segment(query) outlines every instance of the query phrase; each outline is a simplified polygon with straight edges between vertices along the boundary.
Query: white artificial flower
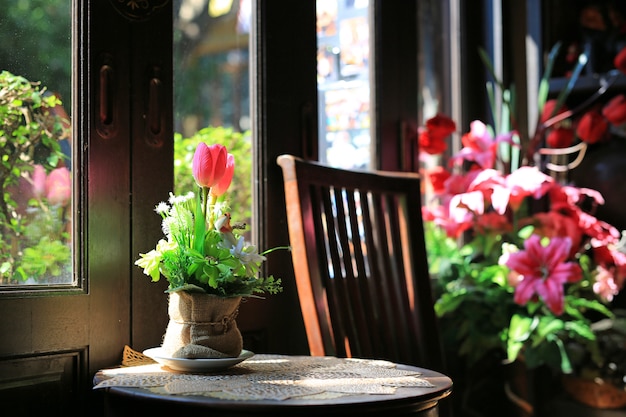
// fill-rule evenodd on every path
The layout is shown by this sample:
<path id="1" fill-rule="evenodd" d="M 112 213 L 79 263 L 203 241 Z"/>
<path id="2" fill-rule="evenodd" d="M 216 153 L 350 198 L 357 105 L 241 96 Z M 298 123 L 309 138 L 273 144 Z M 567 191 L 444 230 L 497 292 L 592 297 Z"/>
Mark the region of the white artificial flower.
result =
<path id="1" fill-rule="evenodd" d="M 170 207 L 167 203 L 163 202 L 160 202 L 155 208 L 155 212 L 162 215 L 167 214 L 167 213 L 170 208 Z"/>

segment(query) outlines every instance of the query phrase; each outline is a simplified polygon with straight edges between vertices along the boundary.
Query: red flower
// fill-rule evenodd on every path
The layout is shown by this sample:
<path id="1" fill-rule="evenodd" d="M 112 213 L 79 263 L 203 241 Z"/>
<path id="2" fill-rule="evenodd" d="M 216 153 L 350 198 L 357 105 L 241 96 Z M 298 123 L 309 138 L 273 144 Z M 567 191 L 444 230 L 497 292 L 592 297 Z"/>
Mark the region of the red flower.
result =
<path id="1" fill-rule="evenodd" d="M 597 218 L 587 213 L 580 211 L 578 214 L 579 226 L 583 231 L 587 235 L 591 238 L 594 246 L 610 244 L 617 244 L 621 236 L 620 232 L 615 227 L 608 223 L 600 220 Z"/>
<path id="2" fill-rule="evenodd" d="M 615 125 L 620 125 L 626 122 L 626 96 L 623 94 L 619 94 L 612 99 L 603 107 L 602 112 L 603 116 L 611 123 Z"/>
<path id="3" fill-rule="evenodd" d="M 622 72 L 626 74 L 626 47 L 625 47 L 615 56 L 614 60 L 614 64 L 615 68 Z"/>
<path id="4" fill-rule="evenodd" d="M 608 131 L 608 122 L 597 110 L 592 110 L 585 113 L 580 120 L 576 132 L 580 139 L 590 144 L 600 141 Z"/>
<path id="5" fill-rule="evenodd" d="M 465 175 L 459 174 L 452 174 L 450 178 L 446 181 L 445 185 L 446 189 L 446 193 L 451 195 L 458 194 L 466 192 L 471 184 L 475 178 L 481 171 L 475 170 L 476 171 L 471 171 Z"/>
<path id="6" fill-rule="evenodd" d="M 548 147 L 553 148 L 565 148 L 571 146 L 574 141 L 575 136 L 575 132 L 570 128 L 560 126 L 553 129 L 551 129 L 546 138 L 546 143 Z"/>
<path id="7" fill-rule="evenodd" d="M 420 132 L 418 141 L 419 149 L 430 154 L 439 154 L 444 152 L 448 148 L 445 140 L 447 136 L 456 131 L 456 125 L 454 121 L 445 115 L 439 114 L 427 120 L 425 129 Z"/>
<path id="8" fill-rule="evenodd" d="M 540 119 L 541 123 L 544 123 L 551 118 L 555 116 L 568 110 L 568 108 L 564 105 L 557 111 L 555 111 L 556 107 L 557 101 L 556 99 L 551 99 L 546 101 Z"/>
<path id="9" fill-rule="evenodd" d="M 525 250 L 510 254 L 506 263 L 508 267 L 522 276 L 520 281 L 515 289 L 514 300 L 517 304 L 526 305 L 536 294 L 555 315 L 562 315 L 564 308 L 564 284 L 579 281 L 582 277 L 582 269 L 576 262 L 565 262 L 569 255 L 572 242 L 569 238 L 553 237 L 546 246 L 543 246 L 539 235 L 533 235 L 524 242 Z"/>
<path id="10" fill-rule="evenodd" d="M 484 234 L 502 235 L 504 233 L 508 233 L 513 230 L 513 226 L 507 216 L 496 212 L 488 212 L 483 215 L 476 218 L 475 227 L 477 233 Z"/>
<path id="11" fill-rule="evenodd" d="M 217 184 L 225 173 L 227 161 L 227 150 L 223 145 L 215 144 L 208 147 L 204 142 L 200 142 L 195 151 L 192 163 L 192 170 L 193 176 L 198 186 L 205 188 L 210 188 Z"/>
<path id="12" fill-rule="evenodd" d="M 432 118 L 431 118 L 426 121 L 426 126 L 427 130 L 434 134 L 438 136 L 446 137 L 452 133 L 456 132 L 456 125 L 454 121 L 448 117 L 442 114 L 438 114 Z"/>
<path id="13" fill-rule="evenodd" d="M 583 237 L 583 233 L 578 224 L 578 218 L 575 214 L 571 215 L 564 214 L 554 210 L 534 214 L 530 220 L 534 226 L 533 233 L 543 237 L 551 238 L 556 237 L 566 237 L 570 238 L 572 245 L 570 256 L 574 256 L 578 251 Z"/>
<path id="14" fill-rule="evenodd" d="M 419 135 L 418 144 L 419 150 L 434 155 L 443 153 L 447 148 L 447 144 L 444 136 L 434 134 L 427 130 L 422 130 Z"/>
<path id="15" fill-rule="evenodd" d="M 426 172 L 426 176 L 430 183 L 435 194 L 439 194 L 444 193 L 446 189 L 445 184 L 446 180 L 451 177 L 451 173 L 441 166 L 437 166 Z"/>

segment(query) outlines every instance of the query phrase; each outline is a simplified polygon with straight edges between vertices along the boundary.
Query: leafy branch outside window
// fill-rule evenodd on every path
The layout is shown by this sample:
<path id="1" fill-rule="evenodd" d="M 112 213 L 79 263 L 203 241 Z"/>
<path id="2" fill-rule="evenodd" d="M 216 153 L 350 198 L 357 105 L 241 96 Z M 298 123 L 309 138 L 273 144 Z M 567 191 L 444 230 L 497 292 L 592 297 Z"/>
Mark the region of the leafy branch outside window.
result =
<path id="1" fill-rule="evenodd" d="M 69 139 L 69 120 L 58 113 L 62 102 L 45 87 L 4 70 L 0 75 L 0 177 L 1 196 L 0 203 L 0 284 L 17 284 L 45 278 L 44 282 L 52 282 L 70 271 L 71 251 L 69 243 L 71 211 L 70 205 L 71 183 L 67 157 L 62 150 L 61 143 Z"/>

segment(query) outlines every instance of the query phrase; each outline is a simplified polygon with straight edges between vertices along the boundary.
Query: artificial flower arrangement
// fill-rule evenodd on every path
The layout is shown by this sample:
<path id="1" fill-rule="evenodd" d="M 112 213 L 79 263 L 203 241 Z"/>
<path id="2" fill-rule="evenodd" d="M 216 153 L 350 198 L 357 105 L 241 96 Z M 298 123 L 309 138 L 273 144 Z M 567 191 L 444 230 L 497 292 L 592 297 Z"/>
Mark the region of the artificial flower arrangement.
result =
<path id="1" fill-rule="evenodd" d="M 570 109 L 565 102 L 580 73 L 581 64 L 576 72 L 572 74 L 567 88 L 563 90 L 558 98 L 545 101 L 545 105 L 539 107 L 542 113 L 533 137 L 529 141 L 526 151 L 526 158 L 530 159 L 536 154 L 549 156 L 545 167 L 552 172 L 567 172 L 577 167 L 584 160 L 588 147 L 608 142 L 614 138 L 626 136 L 625 126 L 626 120 L 626 95 L 622 93 L 615 94 L 607 100 L 600 100 L 609 90 L 612 85 L 626 74 L 626 48 L 623 48 L 614 58 L 614 69 L 608 72 L 597 91 L 577 106 Z M 551 157 L 556 157 L 557 163 L 552 162 Z M 558 161 L 559 156 L 566 156 Z"/>
<path id="2" fill-rule="evenodd" d="M 423 209 L 430 266 L 438 284 L 435 308 L 457 353 L 471 364 L 477 363 L 492 352 L 503 361 L 523 360 L 528 369 L 546 365 L 557 372 L 568 374 L 578 371 L 584 361 L 593 360 L 597 369 L 606 370 L 612 360 L 604 356 L 598 336 L 598 323 L 615 318 L 610 303 L 623 287 L 626 279 L 626 258 L 620 231 L 610 224 L 595 217 L 592 209 L 605 201 L 596 190 L 563 184 L 541 170 L 542 162 L 531 149 L 538 150 L 537 138 L 548 136 L 550 143 L 564 143 L 558 124 L 565 128 L 566 119 L 576 113 L 563 108 L 564 96 L 547 104 L 545 90 L 538 105 L 542 112 L 537 134 L 524 143 L 515 130 L 497 129 L 478 120 L 471 123 L 469 131 L 462 135 L 462 149 L 450 158 L 450 166 L 431 168 L 425 175 L 430 189 Z M 457 131 L 456 123 L 444 115 L 439 114 L 428 120 L 419 133 L 420 152 L 436 155 L 446 151 L 446 138 Z M 580 142 L 600 139 L 605 133 L 594 120 L 586 120 L 584 115 L 572 128 Z M 610 117 L 618 103 L 608 103 L 603 119 L 622 124 L 624 120 Z M 516 152 L 523 157 L 518 167 L 511 157 Z M 550 75 L 546 71 L 542 86 Z"/>
<path id="3" fill-rule="evenodd" d="M 259 253 L 257 247 L 247 242 L 242 234 L 245 225 L 232 223 L 225 195 L 231 183 L 235 167 L 234 155 L 228 153 L 225 146 L 217 144 L 209 145 L 201 141 L 196 148 L 192 164 L 192 173 L 199 190 L 198 194 L 192 192 L 178 196 L 171 194 L 168 203 L 162 202 L 157 205 L 155 210 L 162 218 L 162 229 L 166 238 L 159 240 L 154 250 L 144 254 L 135 262 L 154 281 L 159 281 L 161 274 L 169 281 L 168 292 L 186 291 L 213 294 L 221 297 L 250 296 L 260 293 L 274 294 L 282 291 L 281 280 L 272 276 L 258 277 L 259 269 L 266 259 L 265 255 L 275 249 Z"/>
<path id="4" fill-rule="evenodd" d="M 166 238 L 159 240 L 154 250 L 144 254 L 135 262 L 154 281 L 159 281 L 162 274 L 168 281 L 169 304 L 168 311 L 169 320 L 163 339 L 161 347 L 165 355 L 174 358 L 191 359 L 238 358 L 243 351 L 243 339 L 236 322 L 242 297 L 258 297 L 259 293 L 275 294 L 282 291 L 281 280 L 272 276 L 262 277 L 258 276 L 266 254 L 278 248 L 259 253 L 257 247 L 246 241 L 242 233 L 245 225 L 232 223 L 225 195 L 232 182 L 235 166 L 234 156 L 221 144 L 208 145 L 203 142 L 199 142 L 194 153 L 192 164 L 192 174 L 199 189 L 198 193 L 191 192 L 181 196 L 171 194 L 168 203 L 162 202 L 157 205 L 155 211 L 162 216 L 162 229 Z"/>

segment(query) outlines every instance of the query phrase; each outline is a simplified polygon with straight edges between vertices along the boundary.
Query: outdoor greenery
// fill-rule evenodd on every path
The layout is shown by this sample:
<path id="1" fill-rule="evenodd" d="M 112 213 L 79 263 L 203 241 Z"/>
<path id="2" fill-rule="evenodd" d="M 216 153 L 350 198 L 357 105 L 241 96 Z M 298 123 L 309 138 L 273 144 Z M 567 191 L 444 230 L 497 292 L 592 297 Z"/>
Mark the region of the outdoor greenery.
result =
<path id="1" fill-rule="evenodd" d="M 67 243 L 69 239 L 68 228 L 71 212 L 68 208 L 71 188 L 68 169 L 64 167 L 65 158 L 59 142 L 68 136 L 67 125 L 59 116 L 52 113 L 53 108 L 62 104 L 57 97 L 47 93 L 46 88 L 37 83 L 32 82 L 4 70 L 0 75 L 0 171 L 0 191 L 2 195 L 0 202 L 0 278 L 2 283 L 13 283 L 48 275 L 59 276 L 70 266 L 71 250 Z"/>
<path id="2" fill-rule="evenodd" d="M 3 194 L 0 223 L 2 238 L 0 245 L 0 283 L 21 283 L 29 277 L 40 283 L 38 277 L 60 274 L 59 265 L 72 257 L 67 241 L 69 230 L 57 229 L 70 213 L 65 206 L 52 209 L 41 194 L 32 199 L 33 174 L 35 165 L 45 166 L 46 176 L 61 163 L 62 154 L 56 143 L 61 132 L 41 123 L 42 113 L 37 110 L 62 103 L 69 114 L 71 107 L 72 54 L 72 0 L 0 0 L 3 12 L 0 16 L 0 34 L 11 41 L 0 44 L 0 69 L 15 77 L 13 81 L 2 79 L 2 94 L 25 80 L 32 81 L 31 97 L 14 102 L 15 107 L 10 108 L 5 95 L 1 110 L 3 115 L 16 111 L 13 115 L 18 118 L 31 111 L 32 124 L 26 123 L 16 131 L 7 125 L 16 121 L 3 120 L 2 131 L 3 170 L 0 174 Z M 185 193 L 192 189 L 189 159 L 199 141 L 223 144 L 236 156 L 238 163 L 231 195 L 231 208 L 238 213 L 238 221 L 249 223 L 251 214 L 251 144 L 249 132 L 239 133 L 239 123 L 232 123 L 242 116 L 237 109 L 246 108 L 247 91 L 238 91 L 247 86 L 246 80 L 236 79 L 224 71 L 232 61 L 227 50 L 198 54 L 196 49 L 204 40 L 204 36 L 190 36 L 189 27 L 199 25 L 209 32 L 237 14 L 235 9 L 223 16 L 211 16 L 204 7 L 190 20 L 181 19 L 178 11 L 184 4 L 180 1 L 174 1 L 174 35 L 175 64 L 176 130 L 183 133 L 175 135 L 176 192 Z M 242 35 L 239 53 L 247 52 L 247 37 Z M 22 139 L 24 149 L 18 150 L 13 134 Z M 212 121 L 235 127 L 206 127 Z M 23 268 L 21 259 L 28 259 L 29 271 Z M 43 97 L 44 90 L 58 97 Z M 24 206 L 28 208 L 29 216 L 24 215 Z M 26 107 L 20 109 L 17 103 L 23 103 Z M 39 209 L 37 217 L 31 214 Z M 221 103 L 216 106 L 214 98 Z M 241 95 L 241 100 L 232 98 Z"/>
<path id="3" fill-rule="evenodd" d="M 3 70 L 7 70 L 14 74 L 20 75 L 30 80 L 40 82 L 62 98 L 66 109 L 71 107 L 71 0 L 0 0 L 0 7 L 2 11 L 0 18 L 0 33 L 5 42 L 0 43 L 0 60 Z"/>

